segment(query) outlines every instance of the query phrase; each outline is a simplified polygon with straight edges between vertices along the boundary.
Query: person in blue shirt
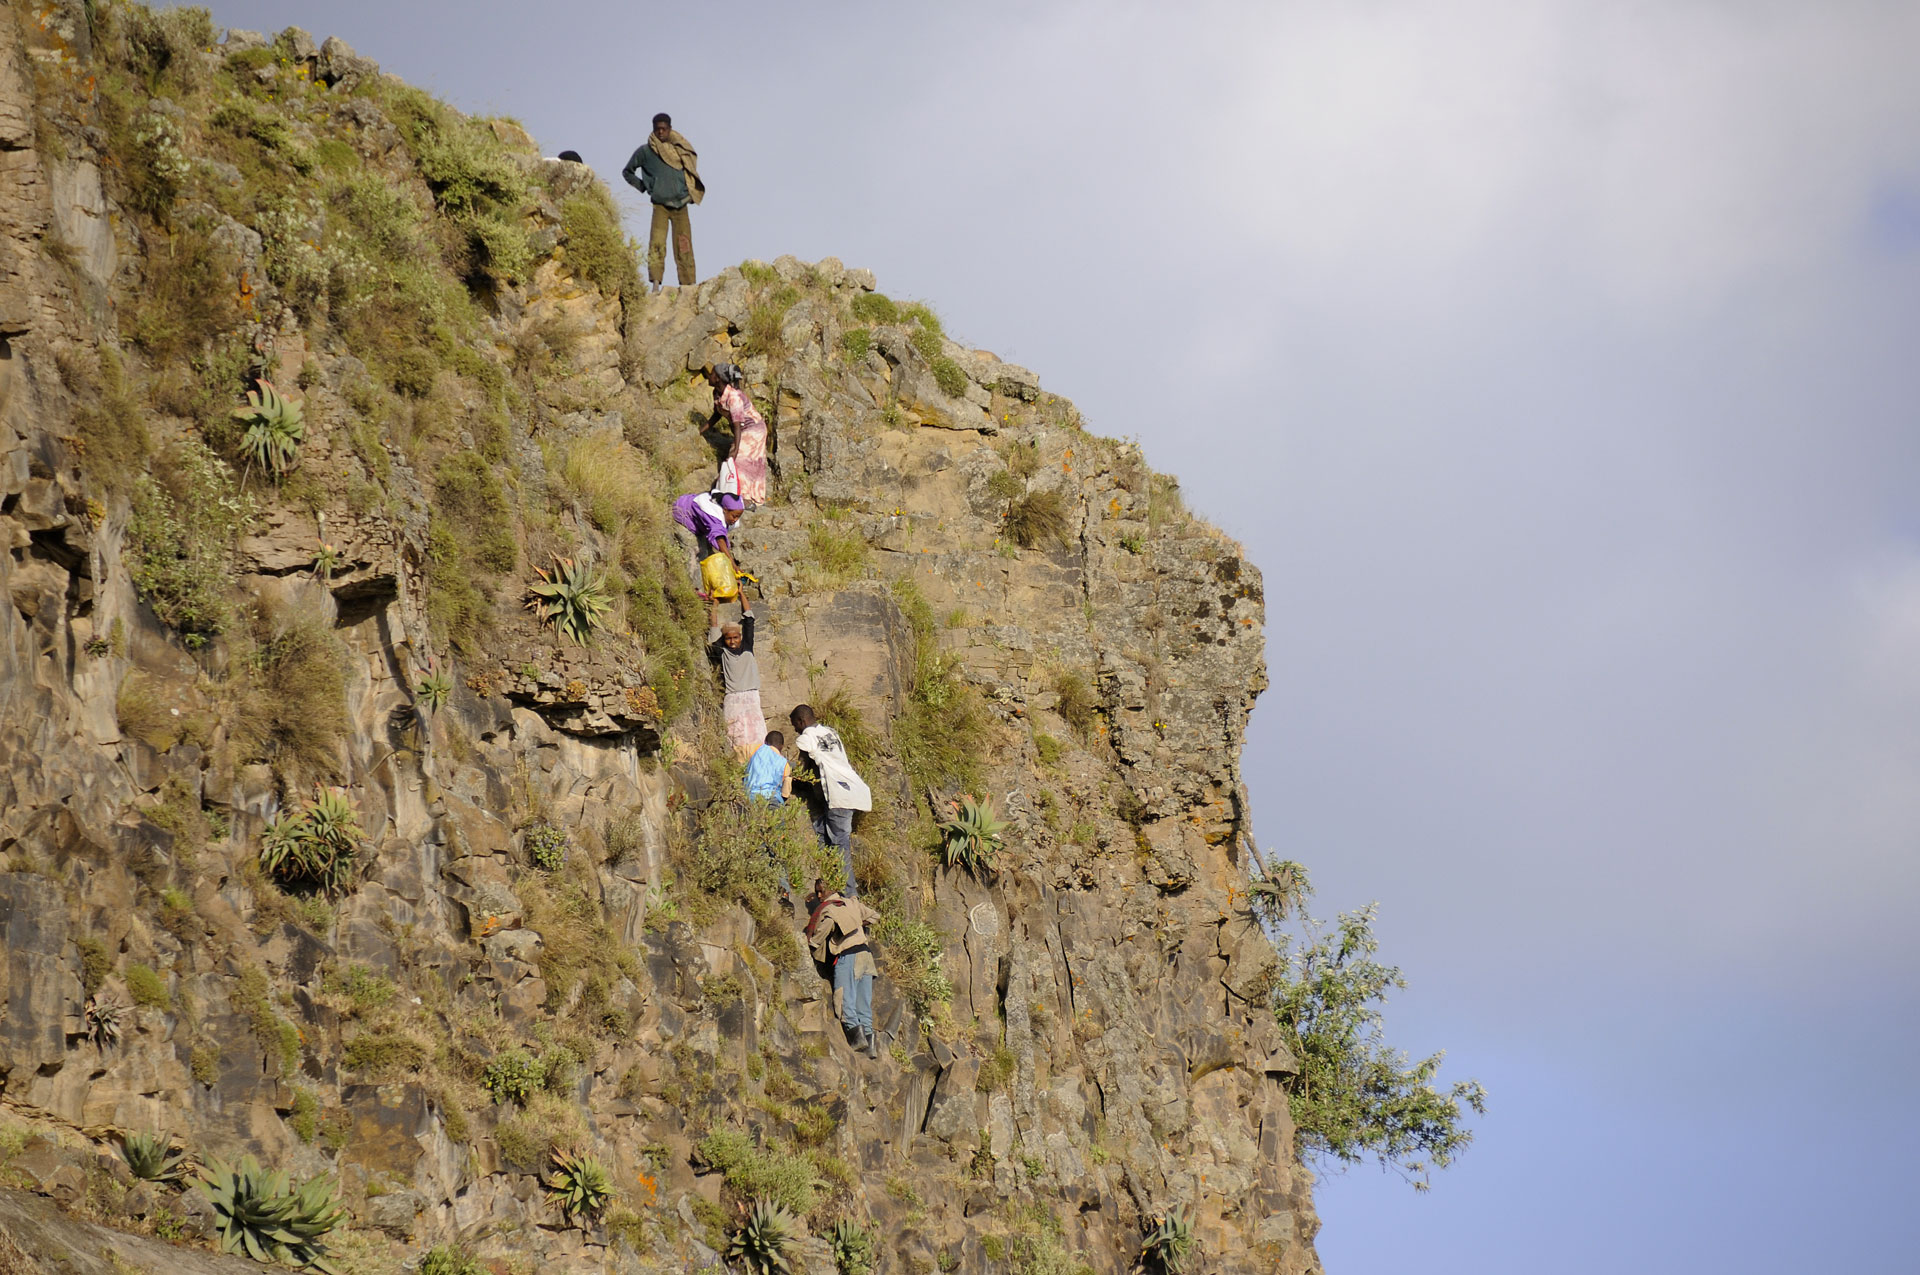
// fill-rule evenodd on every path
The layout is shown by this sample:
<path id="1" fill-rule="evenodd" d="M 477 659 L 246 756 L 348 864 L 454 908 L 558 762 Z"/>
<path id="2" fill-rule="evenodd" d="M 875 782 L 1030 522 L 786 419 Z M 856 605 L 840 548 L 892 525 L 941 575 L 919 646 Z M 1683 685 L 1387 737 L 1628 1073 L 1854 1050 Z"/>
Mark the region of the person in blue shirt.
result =
<path id="1" fill-rule="evenodd" d="M 745 773 L 745 787 L 749 797 L 767 800 L 776 805 L 783 805 L 792 792 L 792 767 L 782 753 L 785 738 L 782 732 L 775 730 L 767 733 L 763 745 L 749 758 Z"/>

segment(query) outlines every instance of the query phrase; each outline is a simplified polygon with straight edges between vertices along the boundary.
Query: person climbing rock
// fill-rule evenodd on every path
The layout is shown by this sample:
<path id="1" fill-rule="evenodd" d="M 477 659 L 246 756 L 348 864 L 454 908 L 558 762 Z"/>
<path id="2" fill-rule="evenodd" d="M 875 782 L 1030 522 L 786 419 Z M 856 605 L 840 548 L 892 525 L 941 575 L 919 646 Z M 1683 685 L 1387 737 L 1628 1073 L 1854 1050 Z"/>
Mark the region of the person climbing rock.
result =
<path id="1" fill-rule="evenodd" d="M 737 572 L 737 565 L 733 560 L 730 530 L 742 515 L 744 507 L 738 495 L 708 492 L 683 494 L 672 504 L 672 517 L 680 531 L 676 533 L 689 553 L 691 574 L 702 597 L 707 596 L 702 586 L 700 563 L 717 552 L 726 555 L 730 566 Z"/>
<path id="2" fill-rule="evenodd" d="M 797 734 L 796 747 L 814 764 L 824 798 L 825 811 L 814 826 L 823 844 L 837 847 L 841 853 L 847 897 L 858 895 L 852 861 L 851 840 L 853 813 L 871 811 L 871 791 L 849 762 L 843 742 L 833 728 L 819 721 L 810 705 L 802 704 L 791 710 L 790 721 Z"/>
<path id="3" fill-rule="evenodd" d="M 755 750 L 765 751 L 762 740 L 767 727 L 760 700 L 760 677 L 754 650 L 755 621 L 749 602 L 743 593 L 740 599 L 742 615 L 737 623 L 720 624 L 717 602 L 710 605 L 708 641 L 709 657 L 720 666 L 723 690 L 723 722 L 737 759 L 744 761 L 755 754 Z"/>
<path id="4" fill-rule="evenodd" d="M 875 967 L 865 927 L 882 919 L 877 912 L 846 892 L 831 893 L 813 909 L 806 931 L 816 962 L 832 961 L 834 987 L 843 1026 L 850 1043 L 876 1059 L 879 1054 L 878 1038 L 874 1029 L 872 1002 Z M 816 891 L 823 884 L 816 879 Z"/>
<path id="5" fill-rule="evenodd" d="M 677 279 L 680 287 L 690 287 L 696 282 L 695 265 L 688 206 L 702 202 L 706 187 L 697 172 L 697 154 L 685 138 L 673 128 L 670 116 L 663 112 L 653 116 L 651 135 L 633 153 L 622 172 L 624 180 L 650 198 L 653 207 L 648 250 L 649 279 L 653 293 L 661 291 L 668 231 L 671 226 Z"/>
<path id="6" fill-rule="evenodd" d="M 739 495 L 748 509 L 767 501 L 769 465 L 768 454 L 768 426 L 744 390 L 744 376 L 738 365 L 723 361 L 710 367 L 705 374 L 714 391 L 714 405 L 709 420 L 710 427 L 725 417 L 735 437 L 729 456 L 722 464 L 714 490 Z"/>
<path id="7" fill-rule="evenodd" d="M 792 768 L 782 752 L 785 741 L 782 731 L 775 730 L 767 732 L 762 744 L 748 760 L 743 783 L 750 799 L 762 799 L 781 806 L 792 795 Z M 814 905 L 810 900 L 809 905 L 810 913 Z"/>

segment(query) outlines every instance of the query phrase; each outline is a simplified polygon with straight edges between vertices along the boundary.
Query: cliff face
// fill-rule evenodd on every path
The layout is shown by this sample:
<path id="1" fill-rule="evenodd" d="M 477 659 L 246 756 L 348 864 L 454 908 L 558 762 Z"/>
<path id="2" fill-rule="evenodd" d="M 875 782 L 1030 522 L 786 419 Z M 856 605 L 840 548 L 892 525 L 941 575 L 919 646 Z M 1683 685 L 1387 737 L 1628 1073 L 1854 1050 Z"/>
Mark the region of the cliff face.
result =
<path id="1" fill-rule="evenodd" d="M 596 180 L 539 154 L 512 123 L 467 120 L 386 78 L 339 42 L 233 33 L 217 48 L 192 20 L 74 3 L 12 3 L 0 25 L 0 745 L 0 920 L 7 980 L 0 1018 L 0 1172 L 86 1216 L 164 1235 L 208 1233 L 197 1196 L 130 1181 L 102 1151 L 121 1133 L 168 1129 L 203 1158 L 253 1152 L 299 1177 L 335 1173 L 352 1219 L 332 1247 L 349 1269 L 390 1270 L 409 1250 L 455 1242 L 505 1266 L 676 1272 L 709 1264 L 740 1200 L 771 1192 L 807 1206 L 814 1236 L 842 1217 L 875 1227 L 884 1270 L 1124 1272 L 1137 1262 L 1147 1218 L 1189 1207 L 1205 1271 L 1314 1271 L 1314 1216 L 1282 1089 L 1288 1060 L 1261 1000 L 1273 953 L 1244 907 L 1242 730 L 1264 680 L 1260 575 L 1127 446 L 1097 437 L 1031 373 L 947 341 L 929 312 L 888 302 L 867 272 L 780 258 L 653 298 L 641 292 Z M 859 875 L 882 912 L 878 1060 L 850 1051 L 786 911 L 725 855 L 731 785 L 697 604 L 664 519 L 667 499 L 706 486 L 715 457 L 695 368 L 734 359 L 774 426 L 775 498 L 740 524 L 741 560 L 758 574 L 763 705 L 776 724 L 800 701 L 828 707 L 875 787 L 877 809 L 856 828 Z M 263 834 L 319 788 L 346 796 L 360 831 L 352 879 L 334 896 L 288 887 L 258 866 Z M 561 641 L 521 606 L 535 571 L 564 556 L 603 573 L 614 611 L 591 645 Z M 229 413 L 259 376 L 304 402 L 297 465 L 277 482 L 249 458 Z M 990 796 L 1009 825 L 994 873 L 940 867 L 931 817 L 960 791 Z M 544 1195 L 554 1146 L 595 1154 L 610 1168 L 618 1199 L 597 1221 L 572 1222 Z M 799 1247 L 810 1271 L 836 1267 L 824 1239 Z"/>

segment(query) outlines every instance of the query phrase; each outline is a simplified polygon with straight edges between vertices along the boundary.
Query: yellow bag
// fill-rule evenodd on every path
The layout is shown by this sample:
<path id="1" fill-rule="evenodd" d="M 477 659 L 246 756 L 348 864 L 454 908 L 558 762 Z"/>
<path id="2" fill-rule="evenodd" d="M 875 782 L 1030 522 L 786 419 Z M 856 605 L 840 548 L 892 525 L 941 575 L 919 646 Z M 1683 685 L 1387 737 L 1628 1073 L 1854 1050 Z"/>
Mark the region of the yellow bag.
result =
<path id="1" fill-rule="evenodd" d="M 725 553 L 714 553 L 703 560 L 700 565 L 702 579 L 705 591 L 711 599 L 718 601 L 730 600 L 739 595 L 738 582 L 730 560 Z"/>

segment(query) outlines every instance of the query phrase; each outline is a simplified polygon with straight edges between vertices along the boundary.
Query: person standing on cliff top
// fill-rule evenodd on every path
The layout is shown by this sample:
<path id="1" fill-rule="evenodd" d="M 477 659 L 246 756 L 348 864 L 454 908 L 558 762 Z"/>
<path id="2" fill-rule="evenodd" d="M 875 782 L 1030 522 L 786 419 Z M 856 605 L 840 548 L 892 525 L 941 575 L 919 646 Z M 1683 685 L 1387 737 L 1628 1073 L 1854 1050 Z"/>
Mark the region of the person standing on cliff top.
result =
<path id="1" fill-rule="evenodd" d="M 664 259 L 669 226 L 672 232 L 677 279 L 680 287 L 692 287 L 696 278 L 688 205 L 701 203 L 706 189 L 697 172 L 697 154 L 684 137 L 672 128 L 671 116 L 663 112 L 653 117 L 651 135 L 633 153 L 622 172 L 624 180 L 650 198 L 653 206 L 648 255 L 649 279 L 653 293 L 660 292 L 664 275 Z"/>

